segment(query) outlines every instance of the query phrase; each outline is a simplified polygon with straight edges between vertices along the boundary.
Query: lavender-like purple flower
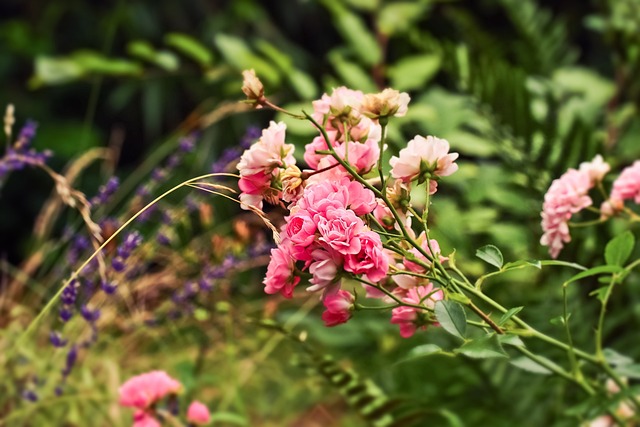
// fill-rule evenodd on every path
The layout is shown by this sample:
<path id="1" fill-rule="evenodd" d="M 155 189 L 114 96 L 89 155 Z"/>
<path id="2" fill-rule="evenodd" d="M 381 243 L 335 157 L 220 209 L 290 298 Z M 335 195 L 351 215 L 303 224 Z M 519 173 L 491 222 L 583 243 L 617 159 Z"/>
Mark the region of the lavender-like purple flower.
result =
<path id="1" fill-rule="evenodd" d="M 90 323 L 94 323 L 99 319 L 100 315 L 101 314 L 99 309 L 92 310 L 85 305 L 81 307 L 81 314 L 84 319 L 88 322 Z"/>
<path id="2" fill-rule="evenodd" d="M 117 289 L 117 285 L 113 282 L 106 281 L 102 281 L 101 284 L 101 288 L 106 294 L 110 295 L 114 294 Z"/>
<path id="3" fill-rule="evenodd" d="M 8 147 L 3 157 L 0 158 L 0 180 L 12 171 L 24 169 L 27 166 L 43 166 L 52 155 L 51 151 L 47 150 L 39 152 L 34 149 L 30 148 L 31 142 L 35 136 L 37 127 L 37 123 L 29 119 L 21 130 L 16 141 L 12 146 Z"/>
<path id="4" fill-rule="evenodd" d="M 120 272 L 124 271 L 126 267 L 126 261 L 130 256 L 132 251 L 136 249 L 142 242 L 142 236 L 137 231 L 133 231 L 127 235 L 124 241 L 117 249 L 117 254 L 112 260 L 112 266 L 115 271 Z"/>
<path id="5" fill-rule="evenodd" d="M 108 181 L 103 185 L 99 187 L 98 192 L 95 197 L 91 198 L 91 205 L 93 206 L 105 204 L 114 193 L 118 190 L 120 182 L 118 178 L 114 176 L 115 177 L 110 177 Z"/>
<path id="6" fill-rule="evenodd" d="M 38 401 L 38 397 L 36 393 L 32 390 L 23 390 L 21 394 L 23 399 L 24 399 L 31 402 L 36 402 Z"/>
<path id="7" fill-rule="evenodd" d="M 61 371 L 64 378 L 68 377 L 76 362 L 78 353 L 78 348 L 74 345 L 69 351 L 67 354 L 64 369 Z"/>
<path id="8" fill-rule="evenodd" d="M 50 334 L 50 341 L 53 346 L 58 348 L 66 346 L 68 342 L 68 340 L 62 338 L 62 337 L 60 333 L 56 331 L 52 331 Z"/>
<path id="9" fill-rule="evenodd" d="M 211 173 L 220 173 L 229 169 L 230 165 L 239 159 L 244 151 L 250 147 L 261 134 L 261 130 L 254 126 L 250 126 L 241 139 L 239 146 L 225 149 L 217 161 L 212 164 L 211 169 Z"/>

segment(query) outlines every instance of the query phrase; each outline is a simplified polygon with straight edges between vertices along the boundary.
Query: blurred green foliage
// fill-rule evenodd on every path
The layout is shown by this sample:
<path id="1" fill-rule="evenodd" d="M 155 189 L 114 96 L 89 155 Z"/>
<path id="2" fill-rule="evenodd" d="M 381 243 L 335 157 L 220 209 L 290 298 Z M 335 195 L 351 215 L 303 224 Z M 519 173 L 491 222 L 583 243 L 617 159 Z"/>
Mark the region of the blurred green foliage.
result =
<path id="1" fill-rule="evenodd" d="M 478 276 L 493 268 L 474 256 L 477 249 L 490 242 L 502 250 L 506 262 L 547 257 L 538 243 L 541 200 L 550 183 L 563 172 L 601 152 L 616 170 L 640 157 L 640 84 L 636 78 L 640 65 L 640 3 L 636 0 L 551 1 L 519 0 L 337 0 L 261 2 L 256 0 L 219 1 L 167 1 L 40 2 L 15 0 L 0 4 L 0 82 L 0 102 L 16 104 L 19 122 L 31 117 L 40 122 L 37 145 L 55 151 L 54 166 L 60 167 L 89 148 L 122 144 L 118 174 L 132 174 L 131 191 L 156 164 L 137 165 L 158 150 L 166 155 L 175 145 L 173 135 L 195 126 L 203 132 L 193 163 L 180 172 L 186 177 L 205 173 L 224 148 L 235 146 L 249 124 L 265 125 L 272 112 L 236 114 L 210 125 L 193 125 L 189 118 L 204 118 L 226 101 L 240 99 L 241 70 L 255 68 L 272 98 L 291 109 L 310 108 L 310 101 L 339 84 L 369 92 L 388 86 L 411 93 L 410 114 L 389 124 L 390 151 L 396 152 L 416 133 L 445 137 L 462 156 L 459 172 L 444 183 L 432 207 L 433 233 L 446 253 L 453 251 L 466 272 Z M 339 394 L 343 387 L 316 366 L 322 358 L 300 352 L 300 343 L 274 331 L 238 320 L 259 313 L 267 298 L 261 294 L 260 271 L 233 279 L 239 284 L 226 309 L 180 325 L 167 337 L 142 328 L 134 338 L 108 334 L 73 377 L 79 394 L 20 408 L 36 425 L 82 425 L 89 417 L 101 426 L 127 419 L 127 413 L 106 413 L 118 383 L 134 372 L 149 369 L 174 369 L 189 389 L 207 389 L 220 425 L 360 425 L 363 409 Z M 328 354 L 366 380 L 375 381 L 381 396 L 415 407 L 428 425 L 459 426 L 570 426 L 593 415 L 577 406 L 583 400 L 574 388 L 521 360 L 453 358 L 425 346 L 454 347 L 453 338 L 437 328 L 405 341 L 378 316 L 365 312 L 338 329 L 325 329 L 314 315 L 302 318 L 296 302 L 279 308 L 278 320 L 307 332 L 316 352 Z M 521 314 L 546 333 L 561 334 L 563 330 L 547 320 L 562 313 L 560 284 L 571 274 L 562 270 L 525 268 L 486 282 L 486 290 L 508 307 L 526 307 Z M 26 171 L 8 180 L 0 197 L 0 238 L 11 262 L 19 263 L 28 255 L 31 223 L 51 186 L 38 172 Z M 606 332 L 607 345 L 637 359 L 640 351 L 630 330 L 640 321 L 640 282 L 631 279 L 614 297 Z M 589 348 L 597 305 L 589 293 L 599 286 L 594 282 L 569 287 L 574 341 Z M 588 265 L 604 261 L 604 244 L 619 228 L 614 226 L 578 231 L 562 256 Z M 289 125 L 289 138 L 301 148 L 314 132 L 310 127 L 276 114 Z M 78 185 L 92 194 L 106 173 L 92 169 Z M 207 352 L 204 365 L 195 365 L 192 347 Z M 129 352 L 121 353 L 118 340 L 131 340 Z M 495 341 L 495 354 L 502 354 L 509 344 Z M 325 411 L 331 414 L 320 424 L 311 421 Z M 215 208 L 233 215 L 233 207 L 221 204 Z M 95 395 L 82 396 L 82 390 L 95 390 Z M 18 332 L 5 329 L 5 339 Z M 389 405 L 389 414 L 402 405 Z"/>

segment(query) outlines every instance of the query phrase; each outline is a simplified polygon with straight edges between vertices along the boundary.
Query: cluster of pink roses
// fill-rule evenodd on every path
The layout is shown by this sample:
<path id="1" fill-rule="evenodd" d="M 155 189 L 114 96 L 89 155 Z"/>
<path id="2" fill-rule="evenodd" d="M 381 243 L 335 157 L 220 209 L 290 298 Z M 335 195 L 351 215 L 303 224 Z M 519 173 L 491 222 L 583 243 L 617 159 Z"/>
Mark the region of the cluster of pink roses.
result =
<path id="1" fill-rule="evenodd" d="M 398 324 L 403 337 L 410 337 L 418 328 L 433 322 L 428 312 L 433 310 L 436 301 L 444 298 L 443 291 L 433 286 L 425 276 L 431 261 L 422 254 L 437 256 L 440 263 L 445 261 L 435 240 L 427 241 L 423 233 L 415 240 L 421 242 L 421 250 L 411 247 L 405 240 L 402 244 L 412 260 L 407 259 L 400 253 L 386 249 L 379 231 L 399 231 L 398 221 L 402 222 L 405 230 L 411 230 L 410 189 L 413 180 L 422 183 L 429 180 L 429 194 L 436 193 L 438 179 L 456 172 L 458 153 L 449 153 L 449 143 L 443 139 L 417 136 L 391 160 L 391 182 L 379 191 L 387 196 L 385 201 L 361 183 L 378 164 L 381 154 L 384 124 L 391 116 L 405 116 L 410 98 L 407 94 L 388 89 L 376 94 L 367 94 L 340 86 L 314 102 L 311 118 L 324 129 L 305 148 L 304 159 L 310 168 L 301 172 L 295 165 L 293 146 L 285 143 L 285 124 L 272 122 L 259 141 L 244 153 L 238 166 L 240 174 L 241 204 L 246 209 L 261 209 L 263 200 L 286 208 L 289 212 L 280 234 L 280 243 L 272 252 L 264 283 L 266 292 L 291 298 L 302 277 L 309 277 L 307 291 L 320 291 L 325 309 L 322 318 L 327 326 L 334 326 L 348 321 L 357 307 L 357 296 L 341 288 L 345 277 L 361 281 L 368 297 L 379 298 L 398 305 L 392 312 L 392 323 Z M 246 71 L 243 91 L 255 106 L 275 107 L 264 96 L 264 91 L 254 73 Z"/>
<path id="2" fill-rule="evenodd" d="M 583 162 L 578 169 L 570 169 L 559 178 L 553 181 L 544 198 L 542 217 L 542 223 L 543 235 L 540 241 L 542 245 L 548 246 L 551 257 L 556 259 L 565 244 L 571 241 L 569 222 L 574 214 L 592 205 L 593 201 L 588 194 L 604 177 L 610 170 L 610 165 L 603 161 L 602 156 L 598 155 L 590 162 Z M 634 200 L 636 204 L 640 203 L 640 161 L 636 161 L 634 164 L 624 169 L 619 176 L 613 183 L 610 195 L 602 204 L 600 208 L 601 218 L 606 219 L 623 211 L 625 200 Z"/>
<path id="3" fill-rule="evenodd" d="M 135 408 L 133 427 L 161 427 L 157 414 L 156 405 L 163 399 L 176 396 L 182 389 L 181 383 L 170 377 L 165 371 L 153 371 L 129 378 L 119 389 L 119 402 L 122 406 Z M 187 411 L 187 421 L 192 425 L 204 425 L 210 422 L 210 414 L 208 408 L 200 402 L 193 400 Z"/>

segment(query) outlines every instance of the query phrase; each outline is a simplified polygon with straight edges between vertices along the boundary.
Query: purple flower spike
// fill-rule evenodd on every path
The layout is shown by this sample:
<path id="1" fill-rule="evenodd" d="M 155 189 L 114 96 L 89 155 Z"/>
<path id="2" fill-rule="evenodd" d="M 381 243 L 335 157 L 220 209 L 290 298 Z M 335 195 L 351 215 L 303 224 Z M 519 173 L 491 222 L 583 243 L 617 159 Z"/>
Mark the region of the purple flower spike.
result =
<path id="1" fill-rule="evenodd" d="M 71 309 L 66 307 L 62 307 L 64 308 L 61 308 L 59 313 L 60 319 L 64 322 L 68 322 L 71 318 L 73 315 L 73 313 Z"/>
<path id="2" fill-rule="evenodd" d="M 92 310 L 90 309 L 86 306 L 82 306 L 81 310 L 81 314 L 84 319 L 88 322 L 93 323 L 97 321 L 99 319 L 100 315 L 100 310 L 98 309 Z"/>
<path id="3" fill-rule="evenodd" d="M 62 338 L 62 337 L 60 333 L 56 331 L 52 331 L 50 334 L 50 341 L 53 346 L 59 348 L 64 347 L 68 342 L 68 340 Z"/>
<path id="4" fill-rule="evenodd" d="M 103 281 L 101 284 L 101 288 L 106 294 L 111 295 L 115 293 L 117 289 L 117 285 L 113 282 Z"/>
<path id="5" fill-rule="evenodd" d="M 34 391 L 30 390 L 23 390 L 21 394 L 24 399 L 31 402 L 35 402 L 38 401 L 38 397 L 36 393 Z"/>

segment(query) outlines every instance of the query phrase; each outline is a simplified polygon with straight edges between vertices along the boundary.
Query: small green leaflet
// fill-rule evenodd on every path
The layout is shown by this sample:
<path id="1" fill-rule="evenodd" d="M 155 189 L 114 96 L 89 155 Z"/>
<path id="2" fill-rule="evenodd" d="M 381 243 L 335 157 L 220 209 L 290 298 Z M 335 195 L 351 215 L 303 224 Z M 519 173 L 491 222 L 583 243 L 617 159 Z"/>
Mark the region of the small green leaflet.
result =
<path id="1" fill-rule="evenodd" d="M 621 266 L 627 261 L 633 250 L 635 243 L 634 235 L 629 231 L 627 231 L 617 236 L 608 242 L 605 248 L 605 260 L 608 265 Z"/>
<path id="2" fill-rule="evenodd" d="M 552 372 L 547 368 L 532 360 L 525 357 L 521 357 L 516 359 L 511 360 L 510 363 L 514 366 L 518 368 L 526 371 L 532 373 L 544 375 L 550 375 Z"/>
<path id="3" fill-rule="evenodd" d="M 495 334 L 491 334 L 466 342 L 459 348 L 454 351 L 457 353 L 462 354 L 468 357 L 476 359 L 497 358 L 507 358 L 508 356 L 502 347 L 498 338 Z"/>
<path id="4" fill-rule="evenodd" d="M 498 325 L 501 326 L 506 323 L 509 319 L 520 312 L 520 311 L 525 307 L 521 306 L 519 307 L 515 307 L 510 309 L 505 313 L 502 316 L 498 321 Z"/>
<path id="5" fill-rule="evenodd" d="M 436 303 L 435 308 L 435 314 L 438 321 L 444 330 L 453 335 L 462 339 L 464 339 L 466 331 L 466 315 L 463 307 L 458 303 L 451 301 L 441 300 Z"/>
<path id="6" fill-rule="evenodd" d="M 476 250 L 476 256 L 481 259 L 490 264 L 500 269 L 502 266 L 504 261 L 503 256 L 499 249 L 493 245 L 486 245 Z"/>

